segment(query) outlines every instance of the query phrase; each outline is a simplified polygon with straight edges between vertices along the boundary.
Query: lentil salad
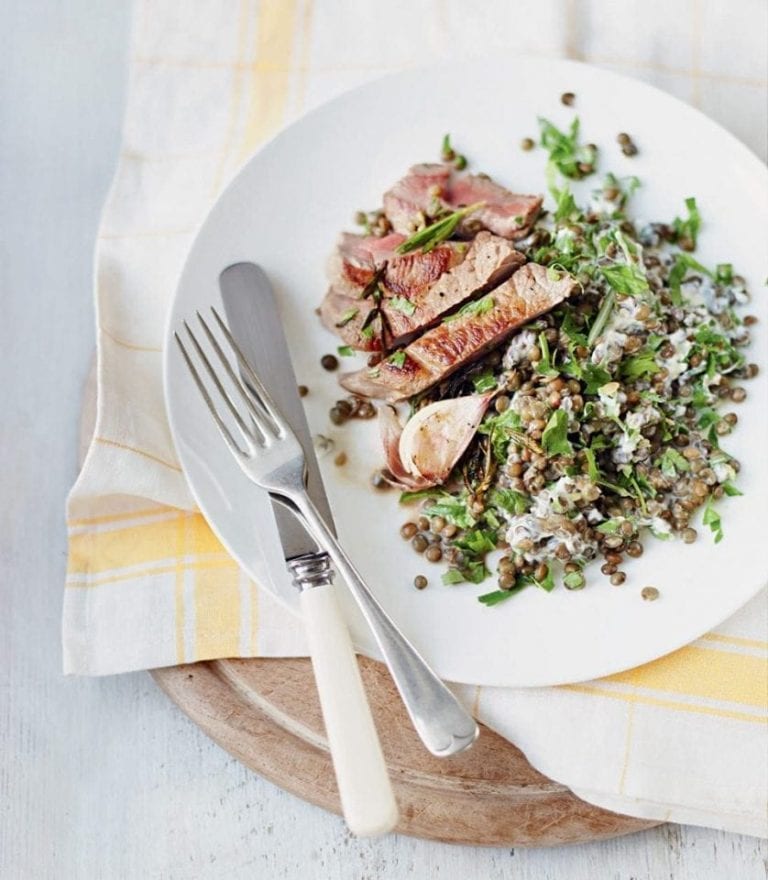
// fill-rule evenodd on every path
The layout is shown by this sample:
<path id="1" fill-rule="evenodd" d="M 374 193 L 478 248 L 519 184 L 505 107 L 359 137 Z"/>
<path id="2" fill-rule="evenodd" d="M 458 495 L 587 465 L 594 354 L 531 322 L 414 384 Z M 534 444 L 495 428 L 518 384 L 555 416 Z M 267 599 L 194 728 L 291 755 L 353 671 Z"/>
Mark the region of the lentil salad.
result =
<path id="1" fill-rule="evenodd" d="M 683 214 L 669 223 L 638 223 L 631 218 L 631 198 L 640 181 L 607 174 L 581 206 L 569 183 L 596 174 L 597 147 L 580 143 L 577 117 L 567 132 L 542 119 L 540 144 L 548 153 L 547 178 L 552 206 L 515 245 L 529 260 L 546 267 L 553 279 L 571 275 L 578 284 L 575 294 L 521 328 L 511 339 L 409 400 L 409 418 L 438 401 L 486 394 L 492 401 L 455 467 L 441 485 L 401 493 L 402 504 L 419 506 L 419 517 L 401 527 L 401 535 L 430 561 L 448 561 L 443 584 L 482 583 L 494 576 L 487 563 L 488 553 L 503 550 L 495 575 L 497 588 L 478 597 L 487 607 L 504 601 L 527 587 L 581 589 L 602 557 L 601 571 L 615 587 L 625 582 L 624 561 L 642 556 L 645 539 L 696 541 L 698 533 L 692 522 L 698 512 L 717 543 L 725 535 L 715 502 L 723 495 L 741 495 L 734 482 L 741 466 L 720 445 L 739 420 L 728 404 L 742 402 L 747 393 L 740 383 L 758 372 L 743 354 L 754 319 L 737 311 L 750 300 L 744 282 L 727 263 L 710 270 L 693 257 L 701 221 L 695 198 L 686 199 Z M 430 246 L 430 228 L 456 229 L 451 216 L 424 217 L 418 247 Z M 364 219 L 381 236 L 390 232 L 379 211 Z M 626 156 L 638 150 L 623 132 L 618 141 Z M 454 152 L 446 137 L 442 153 Z"/>

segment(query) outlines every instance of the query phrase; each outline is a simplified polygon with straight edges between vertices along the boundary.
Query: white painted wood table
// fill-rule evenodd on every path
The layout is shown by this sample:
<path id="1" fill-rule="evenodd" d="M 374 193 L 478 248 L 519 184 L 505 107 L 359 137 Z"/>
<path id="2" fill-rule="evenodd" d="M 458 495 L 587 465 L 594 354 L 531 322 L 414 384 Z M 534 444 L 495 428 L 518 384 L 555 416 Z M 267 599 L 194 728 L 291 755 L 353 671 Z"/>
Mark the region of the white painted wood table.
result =
<path id="1" fill-rule="evenodd" d="M 259 780 L 214 745 L 163 696 L 146 673 L 102 679 L 64 679 L 60 672 L 60 603 L 65 561 L 64 498 L 76 472 L 78 400 L 92 350 L 91 255 L 99 211 L 113 170 L 123 101 L 128 8 L 123 0 L 95 3 L 90 0 L 4 0 L 0 7 L 0 375 L 1 398 L 0 521 L 0 879 L 5 880 L 128 878 L 343 878 L 347 880 L 412 878 L 597 878 L 758 880 L 764 877 L 768 846 L 759 840 L 689 827 L 668 826 L 605 843 L 552 850 L 488 850 L 448 846 L 400 837 L 369 841 L 351 840 L 339 820 Z"/>

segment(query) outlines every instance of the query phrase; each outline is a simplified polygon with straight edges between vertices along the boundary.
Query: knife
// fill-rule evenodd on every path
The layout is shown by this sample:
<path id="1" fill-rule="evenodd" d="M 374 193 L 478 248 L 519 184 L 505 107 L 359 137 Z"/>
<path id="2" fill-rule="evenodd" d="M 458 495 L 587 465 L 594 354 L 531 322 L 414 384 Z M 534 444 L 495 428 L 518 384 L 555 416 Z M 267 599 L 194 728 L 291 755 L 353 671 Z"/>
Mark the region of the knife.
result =
<path id="1" fill-rule="evenodd" d="M 286 563 L 301 594 L 301 609 L 344 815 L 350 830 L 361 837 L 388 832 L 396 825 L 399 814 L 347 627 L 336 599 L 329 554 L 321 552 L 299 518 L 287 507 L 275 500 L 271 501 Z M 222 299 L 230 331 L 303 447 L 307 466 L 307 492 L 331 530 L 336 532 L 314 452 L 274 293 L 266 273 L 253 263 L 238 263 L 223 270 L 219 280 Z"/>

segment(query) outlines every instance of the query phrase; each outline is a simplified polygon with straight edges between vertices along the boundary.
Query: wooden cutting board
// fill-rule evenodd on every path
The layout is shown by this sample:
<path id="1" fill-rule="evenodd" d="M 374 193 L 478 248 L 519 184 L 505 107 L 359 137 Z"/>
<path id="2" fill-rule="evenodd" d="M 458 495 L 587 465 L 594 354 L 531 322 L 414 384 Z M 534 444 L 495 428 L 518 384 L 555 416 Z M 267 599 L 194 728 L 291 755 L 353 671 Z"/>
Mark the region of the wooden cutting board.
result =
<path id="1" fill-rule="evenodd" d="M 443 842 L 499 846 L 549 846 L 592 841 L 631 833 L 659 824 L 609 812 L 581 801 L 569 789 L 537 772 L 514 745 L 482 725 L 479 739 L 468 752 L 446 759 L 434 758 L 424 749 L 413 730 L 389 674 L 383 664 L 361 657 L 359 663 L 400 808 L 398 832 Z M 340 805 L 309 659 L 304 658 L 221 660 L 155 670 L 151 674 L 162 689 L 209 737 L 255 772 L 306 801 L 340 814 Z M 85 452 L 95 424 L 95 373 L 93 369 L 86 384 L 81 422 L 81 458 Z"/>

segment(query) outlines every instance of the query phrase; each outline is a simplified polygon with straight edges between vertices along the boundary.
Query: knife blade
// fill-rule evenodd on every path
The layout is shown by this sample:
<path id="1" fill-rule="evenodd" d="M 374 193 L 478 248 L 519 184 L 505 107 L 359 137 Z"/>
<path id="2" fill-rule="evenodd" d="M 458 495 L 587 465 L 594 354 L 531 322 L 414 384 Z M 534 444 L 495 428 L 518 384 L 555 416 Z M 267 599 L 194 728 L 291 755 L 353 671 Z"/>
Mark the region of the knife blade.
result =
<path id="1" fill-rule="evenodd" d="M 307 466 L 307 491 L 326 522 L 335 533 L 332 515 L 321 477 L 304 409 L 302 405 L 276 298 L 270 281 L 263 269 L 254 263 L 242 262 L 230 266 L 223 270 L 219 277 L 220 290 L 228 324 L 235 339 L 253 368 L 264 384 L 303 447 Z M 279 502 L 273 500 L 272 505 L 286 561 L 319 550 L 315 541 L 295 516 Z"/>

